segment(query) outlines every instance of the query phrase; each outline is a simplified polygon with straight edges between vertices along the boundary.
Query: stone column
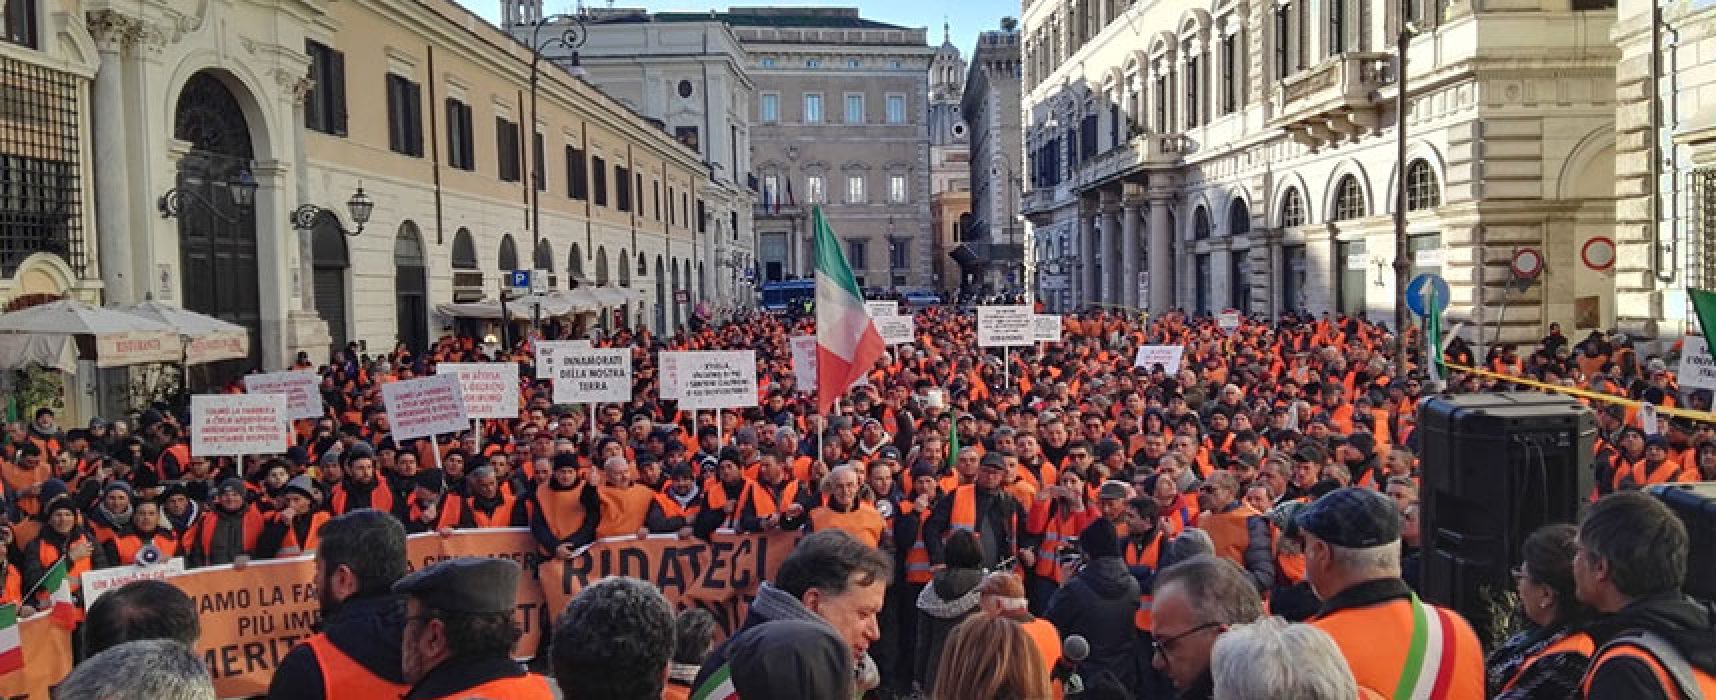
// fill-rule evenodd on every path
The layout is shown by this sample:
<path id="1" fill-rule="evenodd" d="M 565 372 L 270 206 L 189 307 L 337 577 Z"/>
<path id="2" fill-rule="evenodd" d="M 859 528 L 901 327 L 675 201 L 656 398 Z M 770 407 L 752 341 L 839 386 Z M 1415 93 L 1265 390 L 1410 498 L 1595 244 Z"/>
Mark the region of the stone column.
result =
<path id="1" fill-rule="evenodd" d="M 1121 220 L 1122 241 L 1121 254 L 1121 303 L 1129 307 L 1140 308 L 1147 301 L 1138 298 L 1138 279 L 1139 255 L 1141 247 L 1140 230 L 1143 202 L 1137 198 L 1124 199 Z"/>
<path id="2" fill-rule="evenodd" d="M 1266 296 L 1268 300 L 1270 317 L 1277 320 L 1284 311 L 1290 308 L 1294 301 L 1283 298 L 1287 271 L 1285 267 L 1284 253 L 1282 241 L 1283 233 L 1279 228 L 1268 235 L 1268 274 L 1266 288 Z"/>
<path id="3" fill-rule="evenodd" d="M 1150 218 L 1148 227 L 1149 245 L 1148 265 L 1150 276 L 1150 291 L 1149 310 L 1152 315 L 1158 315 L 1173 309 L 1175 299 L 1175 261 L 1174 233 L 1170 227 L 1169 216 L 1172 199 L 1166 196 L 1154 196 L 1149 200 Z"/>
<path id="4" fill-rule="evenodd" d="M 1100 300 L 1105 303 L 1114 303 L 1118 302 L 1116 284 L 1118 275 L 1119 261 L 1114 255 L 1115 245 L 1120 238 L 1120 209 L 1117 195 L 1105 191 L 1101 195 L 1101 217 L 1099 226 L 1101 238 L 1101 245 L 1098 249 L 1097 258 L 1102 264 L 1102 279 L 1099 280 Z"/>
<path id="5" fill-rule="evenodd" d="M 125 112 L 124 57 L 127 48 L 134 46 L 141 31 L 141 24 L 129 17 L 108 10 L 90 13 L 89 28 L 99 47 L 100 65 L 92 87 L 93 133 L 93 168 L 96 227 L 90 230 L 98 243 L 99 263 L 106 301 L 118 305 L 134 304 L 153 287 L 147 260 L 140 265 L 133 254 L 132 235 L 129 224 L 131 205 Z"/>
<path id="6" fill-rule="evenodd" d="M 1080 257 L 1080 264 L 1083 276 L 1082 294 L 1079 299 L 1080 306 L 1100 301 L 1100 280 L 1096 271 L 1097 241 L 1098 234 L 1093 213 L 1080 202 L 1078 206 L 1078 234 Z"/>

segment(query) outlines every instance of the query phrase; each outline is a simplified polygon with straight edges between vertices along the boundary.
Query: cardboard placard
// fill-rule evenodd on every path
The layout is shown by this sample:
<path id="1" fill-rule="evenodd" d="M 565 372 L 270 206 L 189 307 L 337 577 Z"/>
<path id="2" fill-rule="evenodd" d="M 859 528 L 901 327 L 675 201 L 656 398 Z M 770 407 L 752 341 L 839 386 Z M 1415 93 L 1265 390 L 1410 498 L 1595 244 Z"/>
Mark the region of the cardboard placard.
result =
<path id="1" fill-rule="evenodd" d="M 792 336 L 789 340 L 793 372 L 800 391 L 809 392 L 815 390 L 817 381 L 817 350 L 816 337 L 811 335 Z"/>
<path id="2" fill-rule="evenodd" d="M 663 358 L 674 356 L 677 398 L 680 408 L 693 410 L 750 407 L 758 406 L 758 385 L 754 350 L 735 351 L 661 352 Z"/>
<path id="3" fill-rule="evenodd" d="M 1177 345 L 1145 345 L 1139 347 L 1135 356 L 1134 367 L 1140 367 L 1151 370 L 1157 363 L 1163 365 L 1164 371 L 1170 375 L 1176 374 L 1179 370 L 1185 346 Z"/>
<path id="4" fill-rule="evenodd" d="M 1680 361 L 1677 368 L 1677 384 L 1683 388 L 1716 389 L 1716 359 L 1712 355 L 1704 338 L 1696 335 L 1687 335 L 1684 339 Z"/>
<path id="5" fill-rule="evenodd" d="M 397 440 L 416 438 L 463 431 L 470 428 L 458 377 L 450 375 L 440 375 L 431 377 L 391 382 L 382 385 L 382 398 L 392 429 L 392 436 Z"/>
<path id="6" fill-rule="evenodd" d="M 278 394 L 219 394 L 215 395 L 193 395 L 191 402 L 191 453 L 196 456 L 228 456 L 282 454 L 289 448 L 291 434 L 290 421 L 287 416 L 286 397 Z"/>
<path id="7" fill-rule="evenodd" d="M 915 319 L 911 316 L 896 316 L 873 316 L 873 322 L 884 343 L 888 345 L 899 345 L 912 343 L 915 335 Z"/>
<path id="8" fill-rule="evenodd" d="M 488 363 L 441 363 L 436 365 L 436 374 L 456 376 L 459 382 L 468 417 L 474 419 L 516 419 L 520 415 L 519 366 L 511 362 L 492 362 Z"/>
<path id="9" fill-rule="evenodd" d="M 1033 336 L 1037 342 L 1060 343 L 1063 338 L 1063 317 L 1058 314 L 1035 314 L 1033 318 Z"/>
<path id="10" fill-rule="evenodd" d="M 1021 347 L 1035 344 L 1033 329 L 1033 313 L 1030 306 L 1021 305 L 978 306 L 977 331 L 979 347 Z"/>
<path id="11" fill-rule="evenodd" d="M 601 402 L 622 403 L 632 400 L 633 375 L 631 350 L 627 348 L 595 348 L 559 347 L 551 355 L 551 364 L 538 366 L 538 376 L 551 379 L 553 387 L 553 402 L 558 403 L 592 403 Z"/>
<path id="12" fill-rule="evenodd" d="M 186 571 L 183 557 L 175 557 L 158 564 L 148 566 L 130 565 L 87 571 L 81 575 L 81 588 L 84 597 L 83 606 L 86 611 L 103 595 L 131 582 L 142 580 L 162 580 Z"/>
<path id="13" fill-rule="evenodd" d="M 1232 309 L 1218 313 L 1217 318 L 1217 323 L 1218 327 L 1225 331 L 1230 332 L 1238 328 L 1241 322 L 1241 313 Z"/>
<path id="14" fill-rule="evenodd" d="M 867 300 L 864 302 L 867 313 L 873 318 L 898 315 L 898 300 Z"/>
<path id="15" fill-rule="evenodd" d="M 295 371 L 245 375 L 243 379 L 247 394 L 279 394 L 287 397 L 287 414 L 290 419 L 318 418 L 326 414 L 320 390 L 320 377 L 312 372 Z"/>

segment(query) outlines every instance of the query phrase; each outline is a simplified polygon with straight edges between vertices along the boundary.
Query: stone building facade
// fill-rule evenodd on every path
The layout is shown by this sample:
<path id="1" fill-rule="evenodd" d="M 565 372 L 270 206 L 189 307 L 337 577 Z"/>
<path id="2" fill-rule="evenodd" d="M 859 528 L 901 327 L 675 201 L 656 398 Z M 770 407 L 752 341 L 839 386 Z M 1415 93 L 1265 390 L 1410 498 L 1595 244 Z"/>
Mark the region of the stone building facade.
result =
<path id="1" fill-rule="evenodd" d="M 963 90 L 962 111 L 970 131 L 972 203 L 969 238 L 989 270 L 989 284 L 995 290 L 1012 290 L 1024 287 L 1029 279 L 1025 265 L 1026 235 L 1018 200 L 1023 192 L 1020 109 L 1021 63 L 1018 31 L 1010 27 L 979 33 Z"/>

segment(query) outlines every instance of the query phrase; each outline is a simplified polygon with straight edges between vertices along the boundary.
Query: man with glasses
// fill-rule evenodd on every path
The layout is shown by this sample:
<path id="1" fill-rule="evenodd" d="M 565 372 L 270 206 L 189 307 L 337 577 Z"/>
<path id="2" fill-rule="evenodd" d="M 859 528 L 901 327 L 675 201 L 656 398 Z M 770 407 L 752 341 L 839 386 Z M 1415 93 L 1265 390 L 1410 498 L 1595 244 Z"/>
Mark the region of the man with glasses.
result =
<path id="1" fill-rule="evenodd" d="M 1152 667 L 1167 677 L 1180 692 L 1180 698 L 1201 700 L 1212 698 L 1214 690 L 1210 667 L 1211 651 L 1218 637 L 1233 625 L 1252 623 L 1263 616 L 1262 601 L 1252 581 L 1234 563 L 1209 555 L 1199 555 L 1170 566 L 1157 573 L 1153 583 L 1153 645 Z"/>
<path id="2" fill-rule="evenodd" d="M 520 566 L 508 558 L 462 557 L 441 562 L 396 581 L 391 591 L 406 598 L 401 664 L 406 681 L 412 684 L 407 700 L 480 697 L 547 700 L 554 696 L 545 677 L 530 673 L 512 659 L 513 646 L 522 634 L 514 620 Z"/>

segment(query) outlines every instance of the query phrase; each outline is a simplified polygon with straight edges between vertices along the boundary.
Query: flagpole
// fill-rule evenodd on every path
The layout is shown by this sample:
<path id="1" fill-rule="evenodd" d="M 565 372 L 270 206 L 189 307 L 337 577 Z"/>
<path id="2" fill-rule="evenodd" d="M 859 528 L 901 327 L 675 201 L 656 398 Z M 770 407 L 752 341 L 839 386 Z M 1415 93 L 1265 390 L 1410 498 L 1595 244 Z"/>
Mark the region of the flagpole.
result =
<path id="1" fill-rule="evenodd" d="M 19 605 L 23 605 L 28 604 L 30 597 L 40 589 L 43 582 L 45 582 L 47 575 L 45 574 L 26 592 L 20 596 Z M 54 566 L 49 567 L 50 571 L 62 563 L 66 562 L 70 555 L 69 550 L 61 555 L 60 559 L 56 562 Z M 70 576 L 69 567 L 69 563 L 66 567 L 66 577 Z"/>

